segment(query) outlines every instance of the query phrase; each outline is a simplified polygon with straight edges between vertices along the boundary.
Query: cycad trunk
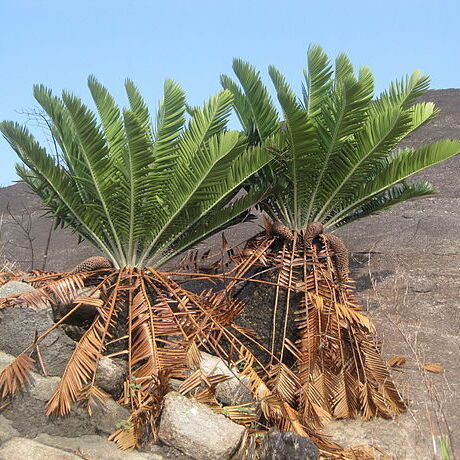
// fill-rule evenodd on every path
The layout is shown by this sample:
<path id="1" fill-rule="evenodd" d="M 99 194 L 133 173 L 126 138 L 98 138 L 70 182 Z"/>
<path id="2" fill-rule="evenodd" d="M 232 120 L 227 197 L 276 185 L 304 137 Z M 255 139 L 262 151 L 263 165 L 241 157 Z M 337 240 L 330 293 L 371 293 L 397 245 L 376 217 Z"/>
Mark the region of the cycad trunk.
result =
<path id="1" fill-rule="evenodd" d="M 291 401 L 295 399 L 295 404 L 304 421 L 319 427 L 332 418 L 351 418 L 360 414 L 366 418 L 374 416 L 391 417 L 404 411 L 405 405 L 394 385 L 385 363 L 380 354 L 380 348 L 372 323 L 359 309 L 353 295 L 353 288 L 348 276 L 348 255 L 345 247 L 338 237 L 322 233 L 322 225 L 314 222 L 301 232 L 291 232 L 277 224 L 271 226 L 266 233 L 260 235 L 248 243 L 245 253 L 257 253 L 257 248 L 265 245 L 268 249 L 258 259 L 264 266 L 256 266 L 260 273 L 258 277 L 264 284 L 257 283 L 242 290 L 242 295 L 247 298 L 246 310 L 241 319 L 244 325 L 254 327 L 264 345 L 286 366 L 274 366 L 271 389 Z"/>

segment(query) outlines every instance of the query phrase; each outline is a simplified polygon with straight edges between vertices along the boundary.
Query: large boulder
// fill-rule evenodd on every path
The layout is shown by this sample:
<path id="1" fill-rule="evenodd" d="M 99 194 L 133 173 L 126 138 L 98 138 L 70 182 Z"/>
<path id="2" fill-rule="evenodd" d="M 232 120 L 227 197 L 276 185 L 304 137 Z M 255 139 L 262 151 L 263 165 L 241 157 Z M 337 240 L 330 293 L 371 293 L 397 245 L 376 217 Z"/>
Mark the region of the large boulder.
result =
<path id="1" fill-rule="evenodd" d="M 4 308 L 0 312 L 0 350 L 6 353 L 16 356 L 20 354 L 25 348 L 33 342 L 36 334 L 41 334 L 55 324 L 53 320 L 51 309 L 34 310 L 28 307 L 18 306 Z M 68 359 L 75 348 L 75 343 L 65 333 L 62 329 L 56 328 L 43 339 L 39 344 L 39 349 L 45 365 L 47 375 L 52 376 L 57 376 L 62 374 Z M 36 367 L 39 371 L 39 365 L 37 361 Z"/>
<path id="2" fill-rule="evenodd" d="M 327 435 L 331 436 L 331 440 L 345 447 L 375 444 L 391 458 L 410 460 L 429 460 L 433 458 L 433 453 L 428 450 L 426 445 L 427 441 L 426 436 L 420 426 L 415 425 L 413 421 L 413 415 L 405 414 L 394 420 L 388 420 L 377 418 L 370 420 L 334 420 L 324 427 L 322 431 Z"/>
<path id="3" fill-rule="evenodd" d="M 196 459 L 219 460 L 229 459 L 239 446 L 245 429 L 224 416 L 214 412 L 209 408 L 176 392 L 171 392 L 166 395 L 159 430 L 159 437 L 161 441 Z"/>

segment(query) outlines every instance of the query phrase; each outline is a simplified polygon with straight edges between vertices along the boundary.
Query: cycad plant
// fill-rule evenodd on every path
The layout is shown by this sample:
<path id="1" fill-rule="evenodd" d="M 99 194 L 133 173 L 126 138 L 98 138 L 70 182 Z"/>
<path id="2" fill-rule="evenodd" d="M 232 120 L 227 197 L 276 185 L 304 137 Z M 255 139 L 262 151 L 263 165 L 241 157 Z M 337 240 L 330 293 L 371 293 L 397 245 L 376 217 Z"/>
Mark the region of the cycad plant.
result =
<path id="1" fill-rule="evenodd" d="M 271 151 L 274 159 L 252 179 L 255 186 L 277 183 L 277 191 L 262 201 L 260 207 L 268 216 L 265 231 L 247 242 L 241 262 L 235 270 L 241 277 L 255 265 L 263 266 L 263 279 L 275 286 L 269 303 L 265 298 L 265 308 L 273 318 L 271 336 L 265 341 L 282 363 L 273 363 L 270 389 L 299 410 L 300 421 L 322 425 L 332 417 L 345 418 L 362 414 L 367 418 L 377 415 L 390 417 L 403 411 L 405 406 L 394 385 L 381 356 L 373 326 L 354 301 L 348 273 L 348 253 L 340 239 L 326 232 L 409 199 L 434 193 L 433 187 L 427 182 L 406 182 L 409 176 L 460 152 L 460 140 L 443 140 L 413 148 L 398 149 L 398 143 L 409 134 L 433 118 L 438 112 L 432 103 L 417 102 L 417 98 L 428 88 L 428 77 L 418 72 L 392 84 L 389 90 L 374 98 L 373 76 L 365 66 L 356 75 L 348 58 L 342 54 L 337 57 L 334 67 L 319 46 L 311 46 L 308 51 L 308 61 L 301 98 L 297 97 L 280 72 L 271 65 L 269 72 L 281 111 L 274 103 L 258 72 L 249 64 L 238 59 L 232 62 L 237 81 L 225 75 L 221 77 L 222 86 L 233 93 L 233 103 L 244 132 L 253 146 L 261 146 Z M 294 322 L 296 331 L 295 338 L 288 333 Z"/>
<path id="2" fill-rule="evenodd" d="M 157 270 L 166 262 L 220 229 L 238 221 L 265 192 L 256 186 L 244 195 L 234 196 L 248 178 L 267 163 L 270 157 L 260 146 L 247 147 L 244 135 L 226 128 L 232 101 L 232 94 L 224 89 L 187 115 L 184 91 L 170 79 L 164 84 L 164 94 L 153 125 L 146 105 L 132 81 L 125 82 L 130 107 L 120 110 L 106 89 L 91 76 L 88 85 L 98 113 L 93 112 L 76 97 L 66 91 L 58 98 L 42 85 L 34 87 L 34 95 L 48 117 L 50 129 L 63 161 L 59 165 L 24 127 L 12 122 L 1 122 L 0 129 L 23 163 L 17 166 L 18 175 L 42 198 L 45 207 L 59 225 L 70 227 L 81 238 L 93 244 L 99 255 L 78 266 L 70 273 L 34 273 L 27 280 L 38 288 L 28 294 L 1 300 L 0 308 L 19 302 L 34 307 L 43 302 L 75 302 L 74 307 L 48 331 L 41 331 L 37 339 L 0 373 L 0 398 L 5 398 L 21 389 L 27 382 L 35 363 L 31 354 L 50 331 L 61 324 L 83 304 L 93 305 L 98 314 L 81 338 L 47 407 L 47 415 L 66 415 L 75 401 L 86 401 L 90 411 L 92 399 L 103 397 L 95 382 L 99 361 L 103 355 L 126 357 L 128 365 L 123 402 L 132 409 L 131 419 L 113 437 L 123 447 L 135 446 L 142 425 L 155 419 L 165 378 L 173 377 L 184 378 L 186 367 L 196 365 L 199 360 L 198 346 L 225 355 L 218 341 L 224 340 L 235 357 L 246 349 L 232 332 L 232 318 L 242 309 L 239 302 L 229 300 L 225 295 L 197 295 L 183 289 L 168 275 Z M 79 289 L 86 284 L 93 287 L 87 297 L 74 299 Z M 101 299 L 92 298 L 95 291 L 100 291 Z"/>

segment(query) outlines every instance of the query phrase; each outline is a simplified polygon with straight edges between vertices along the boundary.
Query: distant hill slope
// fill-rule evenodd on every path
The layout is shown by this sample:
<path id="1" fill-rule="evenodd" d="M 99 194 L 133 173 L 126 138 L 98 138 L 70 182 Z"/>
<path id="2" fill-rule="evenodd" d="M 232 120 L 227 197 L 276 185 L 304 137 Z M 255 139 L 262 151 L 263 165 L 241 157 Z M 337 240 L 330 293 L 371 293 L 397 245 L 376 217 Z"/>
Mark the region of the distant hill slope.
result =
<path id="1" fill-rule="evenodd" d="M 0 214 L 3 220 L 1 232 L 1 240 L 3 244 L 3 253 L 9 259 L 17 261 L 25 268 L 30 268 L 30 256 L 29 242 L 17 224 L 15 224 L 9 212 L 19 220 L 23 217 L 24 224 L 28 224 L 30 213 L 34 251 L 34 268 L 42 268 L 43 255 L 47 240 L 50 226 L 50 219 L 43 216 L 40 200 L 22 182 L 14 185 L 0 189 Z M 426 142 L 447 137 L 460 137 L 460 89 L 446 89 L 444 90 L 431 90 L 423 96 L 423 100 L 432 101 L 440 108 L 441 113 L 435 120 L 412 135 L 404 145 L 416 145 Z M 77 246 L 76 237 L 69 231 L 58 230 L 52 233 L 48 258 L 46 268 L 57 270 L 69 268 L 94 252 L 85 242 Z M 432 181 L 444 196 L 458 196 L 456 177 L 460 174 L 460 156 L 420 174 L 421 178 Z M 253 226 L 246 226 L 232 233 L 237 240 L 241 240 L 252 232 Z"/>

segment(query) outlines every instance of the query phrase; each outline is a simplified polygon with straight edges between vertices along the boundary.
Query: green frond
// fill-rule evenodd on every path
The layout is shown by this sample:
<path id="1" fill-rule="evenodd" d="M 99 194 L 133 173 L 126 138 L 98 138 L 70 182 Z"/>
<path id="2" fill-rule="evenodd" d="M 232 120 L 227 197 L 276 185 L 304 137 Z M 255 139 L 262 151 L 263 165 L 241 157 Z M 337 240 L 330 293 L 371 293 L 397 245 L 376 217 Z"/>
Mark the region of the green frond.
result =
<path id="1" fill-rule="evenodd" d="M 294 222 L 290 222 L 291 227 L 298 229 L 302 228 L 303 212 L 312 190 L 304 185 L 310 183 L 315 174 L 315 157 L 319 147 L 311 119 L 299 103 L 295 95 L 291 89 L 287 84 L 283 76 L 272 65 L 269 69 L 270 76 L 274 84 L 283 113 L 289 155 L 285 160 L 287 164 L 286 173 L 290 180 L 290 186 L 286 192 L 292 197 L 291 207 L 295 210 L 292 214 L 297 216 Z"/>
<path id="2" fill-rule="evenodd" d="M 126 141 L 122 117 L 120 111 L 113 98 L 104 86 L 100 84 L 94 76 L 88 77 L 88 85 L 94 102 L 96 106 L 101 124 L 107 144 L 108 150 L 111 160 L 118 164 L 122 163 L 121 162 Z"/>
<path id="3" fill-rule="evenodd" d="M 305 81 L 304 92 L 304 108 L 310 116 L 315 116 L 320 111 L 323 99 L 328 95 L 331 88 L 332 82 L 331 77 L 333 72 L 328 57 L 318 45 L 312 45 L 308 48 L 307 57 L 307 68 L 304 72 Z"/>
<path id="4" fill-rule="evenodd" d="M 402 182 L 394 185 L 373 197 L 359 206 L 357 209 L 350 213 L 344 218 L 334 223 L 334 227 L 337 228 L 369 215 L 379 213 L 395 205 L 414 198 L 435 194 L 436 192 L 431 183 L 418 181 L 411 183 Z M 327 224 L 325 228 L 329 228 Z"/>
<path id="5" fill-rule="evenodd" d="M 110 157 L 108 147 L 105 139 L 99 128 L 95 115 L 82 103 L 80 99 L 64 91 L 62 98 L 71 118 L 80 148 L 81 159 L 85 163 L 90 175 L 91 181 L 87 181 L 84 188 L 91 194 L 91 201 L 98 204 L 103 211 L 111 238 L 115 241 L 118 252 L 122 258 L 122 263 L 126 263 L 123 249 L 120 237 L 116 229 L 119 205 L 116 194 L 114 194 L 114 183 L 113 179 L 116 174 L 115 165 L 113 161 Z"/>
<path id="6" fill-rule="evenodd" d="M 26 129 L 16 124 L 5 122 L 0 125 L 1 131 L 25 165 L 18 165 L 17 172 L 42 199 L 48 212 L 54 216 L 57 225 L 70 227 L 82 237 L 92 243 L 118 267 L 163 263 L 166 253 L 176 255 L 216 231 L 235 222 L 254 205 L 262 194 L 244 191 L 251 176 L 268 163 L 271 155 L 261 147 L 247 149 L 246 139 L 237 132 L 227 130 L 233 97 L 230 91 L 222 90 L 201 106 L 194 108 L 187 124 L 185 94 L 175 82 L 167 80 L 164 86 L 164 97 L 159 106 L 154 129 L 146 105 L 138 90 L 130 80 L 125 81 L 130 108 L 121 110 L 107 90 L 93 77 L 89 77 L 88 85 L 98 113 L 93 113 L 80 99 L 66 92 L 59 99 L 43 86 L 34 87 L 35 96 L 48 115 L 50 128 L 62 151 L 65 164 L 59 166 L 33 138 Z M 236 199 L 241 190 L 245 199 Z"/>
<path id="7" fill-rule="evenodd" d="M 137 87 L 136 87 L 131 79 L 125 79 L 125 88 L 128 99 L 130 106 L 131 111 L 134 113 L 142 127 L 147 130 L 151 127 L 151 123 L 150 114 L 148 108 Z"/>
<path id="8" fill-rule="evenodd" d="M 162 265 L 187 250 L 191 248 L 204 239 L 202 237 L 210 237 L 220 231 L 250 218 L 250 210 L 254 205 L 265 197 L 267 193 L 267 189 L 254 189 L 242 197 L 229 203 L 226 207 L 212 210 L 206 219 L 202 219 L 197 222 L 187 234 L 180 235 L 178 239 L 172 242 L 169 248 L 160 260 L 156 262 L 156 265 Z"/>
<path id="9" fill-rule="evenodd" d="M 406 149 L 400 150 L 392 154 L 391 158 L 387 158 L 378 172 L 368 181 L 357 187 L 354 195 L 350 197 L 347 203 L 341 203 L 339 210 L 335 210 L 325 223 L 331 227 L 359 208 L 371 199 L 396 184 L 406 179 L 412 175 L 428 167 L 441 162 L 459 153 L 460 153 L 460 140 L 441 140 L 428 144 L 424 145 L 416 149 Z"/>
<path id="10" fill-rule="evenodd" d="M 279 127 L 279 123 L 277 111 L 273 104 L 270 96 L 260 77 L 260 75 L 253 66 L 239 59 L 233 59 L 233 69 L 244 92 L 246 99 L 246 106 L 250 111 L 251 118 L 260 141 L 274 133 Z M 241 94 L 235 93 L 237 100 L 241 99 Z M 232 90 L 231 86 L 228 90 Z"/>
<path id="11" fill-rule="evenodd" d="M 355 189 L 381 169 L 382 160 L 391 155 L 392 150 L 405 136 L 430 120 L 437 114 L 433 103 L 424 103 L 415 105 L 405 109 L 401 107 L 385 107 L 381 106 L 379 112 L 373 112 L 363 127 L 356 135 L 357 144 L 355 148 L 347 152 L 347 162 L 343 162 L 331 178 L 331 183 L 334 182 L 334 189 L 330 191 L 328 198 L 313 220 L 321 220 L 329 212 L 331 207 L 353 195 Z"/>
<path id="12" fill-rule="evenodd" d="M 103 224 L 102 213 L 100 209 L 89 209 L 81 199 L 72 176 L 68 175 L 64 169 L 56 165 L 53 157 L 47 154 L 45 150 L 36 142 L 27 129 L 14 122 L 0 122 L 0 130 L 20 159 L 27 165 L 29 169 L 19 166 L 17 171 L 21 178 L 31 185 L 43 200 L 49 211 L 59 210 L 58 219 L 70 225 L 75 221 L 83 234 L 96 244 L 98 248 L 113 260 L 117 250 L 105 243 L 106 231 Z"/>
<path id="13" fill-rule="evenodd" d="M 340 162 L 346 162 L 350 146 L 350 139 L 363 125 L 366 119 L 368 107 L 373 94 L 373 79 L 369 72 L 363 72 L 357 80 L 347 74 L 351 71 L 347 68 L 348 61 L 344 61 L 341 72 L 346 74 L 334 92 L 324 101 L 321 113 L 317 118 L 317 130 L 319 142 L 321 147 L 318 152 L 316 160 L 319 165 L 319 171 L 317 176 L 314 180 L 315 183 L 306 215 L 306 220 L 302 223 L 306 226 L 309 221 L 314 221 L 317 214 L 327 200 L 329 195 L 334 189 L 334 176 L 333 171 L 336 167 L 340 167 Z"/>
<path id="14" fill-rule="evenodd" d="M 235 108 L 247 134 L 249 126 L 257 126 L 259 119 L 269 119 L 280 128 L 260 139 L 261 144 L 274 156 L 271 162 L 251 178 L 251 185 L 273 183 L 277 193 L 267 197 L 258 207 L 293 230 L 305 228 L 310 222 L 319 221 L 329 226 L 340 225 L 395 203 L 432 192 L 428 186 L 401 184 L 406 178 L 422 169 L 458 153 L 455 140 L 436 143 L 414 151 L 394 153 L 397 146 L 411 133 L 434 118 L 438 112 L 433 103 L 417 103 L 418 98 L 428 89 L 429 78 L 418 71 L 392 83 L 388 90 L 375 99 L 373 74 L 364 66 L 356 74 L 349 58 L 343 54 L 338 55 L 333 69 L 327 56 L 319 46 L 311 45 L 307 54 L 308 68 L 304 71 L 303 102 L 299 103 L 297 97 L 280 72 L 271 65 L 268 70 L 282 110 L 281 119 L 276 119 L 268 94 L 257 71 L 247 63 L 236 60 L 235 72 L 241 84 L 241 89 L 226 76 L 221 83 L 235 93 Z M 258 102 L 258 110 L 253 109 Z"/>
<path id="15" fill-rule="evenodd" d="M 256 145 L 261 141 L 252 116 L 252 112 L 248 101 L 238 85 L 231 78 L 226 75 L 221 75 L 220 80 L 222 87 L 230 91 L 233 97 L 233 106 L 237 116 L 243 128 L 245 134 L 249 141 L 250 145 Z"/>

